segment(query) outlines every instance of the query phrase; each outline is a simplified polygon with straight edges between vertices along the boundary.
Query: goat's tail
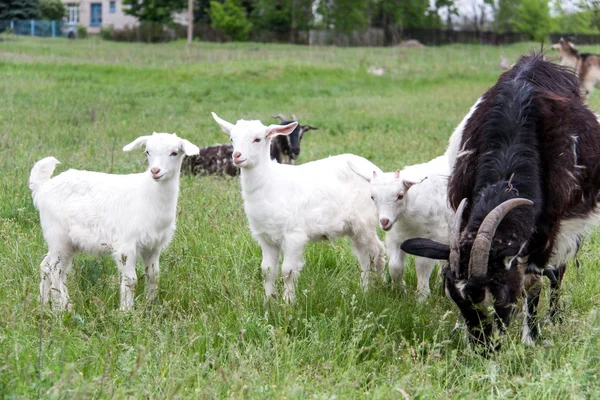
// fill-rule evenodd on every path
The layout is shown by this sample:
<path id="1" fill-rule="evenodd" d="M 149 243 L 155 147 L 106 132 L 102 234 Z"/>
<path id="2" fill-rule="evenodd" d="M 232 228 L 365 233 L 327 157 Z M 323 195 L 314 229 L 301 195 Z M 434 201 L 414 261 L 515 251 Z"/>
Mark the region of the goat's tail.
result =
<path id="1" fill-rule="evenodd" d="M 46 157 L 35 164 L 32 169 L 30 174 L 29 183 L 29 188 L 34 192 L 44 183 L 50 179 L 56 167 L 56 165 L 60 163 L 56 158 L 52 157 Z"/>

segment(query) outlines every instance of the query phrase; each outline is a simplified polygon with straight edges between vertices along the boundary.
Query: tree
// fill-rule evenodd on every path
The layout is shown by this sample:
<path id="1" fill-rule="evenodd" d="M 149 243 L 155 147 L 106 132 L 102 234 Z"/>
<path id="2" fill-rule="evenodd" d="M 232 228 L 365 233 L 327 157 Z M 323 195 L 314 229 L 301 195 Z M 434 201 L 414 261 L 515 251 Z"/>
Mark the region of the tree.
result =
<path id="1" fill-rule="evenodd" d="M 124 12 L 129 15 L 136 17 L 140 22 L 153 22 L 165 24 L 172 22 L 174 13 L 181 11 L 187 7 L 187 0 L 145 0 L 141 1 L 135 0 L 123 0 L 123 5 L 130 5 L 129 9 L 124 8 Z"/>
<path id="2" fill-rule="evenodd" d="M 309 28 L 313 20 L 312 7 L 313 0 L 255 0 L 254 6 L 251 15 L 251 19 L 254 26 L 260 29 L 279 31 L 289 31 L 293 29 L 305 30 Z"/>
<path id="3" fill-rule="evenodd" d="M 508 32 L 515 31 L 514 22 L 517 17 L 517 8 L 521 2 L 520 0 L 499 0 L 496 7 L 494 11 L 494 27 L 497 32 Z"/>
<path id="4" fill-rule="evenodd" d="M 61 20 L 65 17 L 67 10 L 65 5 L 62 0 L 40 0 L 39 5 L 42 19 L 51 20 Z"/>
<path id="5" fill-rule="evenodd" d="M 211 1 L 209 15 L 211 20 L 211 24 L 214 28 L 221 29 L 231 40 L 238 41 L 247 40 L 249 32 L 252 28 L 252 24 L 247 20 L 246 9 L 240 4 L 238 0 L 225 0 L 224 4 L 217 1 Z"/>
<path id="6" fill-rule="evenodd" d="M 521 0 L 515 9 L 516 13 L 515 18 L 512 23 L 516 30 L 529 35 L 530 39 L 541 41 L 545 40 L 550 32 L 552 27 L 552 22 L 549 5 L 546 0 Z"/>
<path id="7" fill-rule="evenodd" d="M 0 0 L 0 20 L 13 20 L 36 19 L 40 18 L 39 0 Z"/>

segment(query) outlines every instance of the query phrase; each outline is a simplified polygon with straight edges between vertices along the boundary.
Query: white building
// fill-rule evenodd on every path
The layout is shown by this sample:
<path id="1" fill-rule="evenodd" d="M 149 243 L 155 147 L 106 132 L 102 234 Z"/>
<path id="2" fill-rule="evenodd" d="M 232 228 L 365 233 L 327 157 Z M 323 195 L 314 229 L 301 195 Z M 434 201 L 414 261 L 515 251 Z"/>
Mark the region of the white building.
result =
<path id="1" fill-rule="evenodd" d="M 70 23 L 83 25 L 87 28 L 89 33 L 99 33 L 102 26 L 113 25 L 114 28 L 120 29 L 128 25 L 131 26 L 138 24 L 138 20 L 134 17 L 125 14 L 124 9 L 123 0 L 63 0 L 67 7 L 67 21 Z"/>

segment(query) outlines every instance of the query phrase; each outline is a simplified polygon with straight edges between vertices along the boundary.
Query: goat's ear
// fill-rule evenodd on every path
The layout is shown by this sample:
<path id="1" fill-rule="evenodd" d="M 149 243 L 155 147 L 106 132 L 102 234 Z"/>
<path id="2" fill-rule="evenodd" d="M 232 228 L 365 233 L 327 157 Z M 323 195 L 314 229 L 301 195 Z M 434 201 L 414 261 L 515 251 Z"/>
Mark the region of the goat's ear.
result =
<path id="1" fill-rule="evenodd" d="M 146 141 L 151 137 L 149 136 L 142 136 L 140 137 L 139 137 L 129 144 L 123 147 L 123 151 L 126 152 L 139 148 L 146 143 Z"/>
<path id="2" fill-rule="evenodd" d="M 419 238 L 412 238 L 404 241 L 401 245 L 401 250 L 407 253 L 432 259 L 445 260 L 449 260 L 450 251 L 449 246 L 429 239 Z"/>
<path id="3" fill-rule="evenodd" d="M 266 129 L 265 134 L 266 132 L 266 138 L 269 138 L 274 137 L 280 135 L 286 135 L 286 136 L 292 133 L 297 126 L 299 122 L 292 122 L 286 125 L 269 125 Z"/>
<path id="4" fill-rule="evenodd" d="M 234 125 L 229 122 L 226 121 L 217 116 L 214 112 L 211 112 L 212 116 L 214 119 L 219 125 L 224 133 L 230 134 L 232 129 L 233 129 Z"/>
<path id="5" fill-rule="evenodd" d="M 369 176 L 362 173 L 351 161 L 347 161 L 348 165 L 353 172 L 364 179 L 368 182 L 371 182 L 372 178 Z M 377 177 L 376 176 L 376 172 L 374 170 L 373 172 L 373 178 Z"/>
<path id="6" fill-rule="evenodd" d="M 180 147 L 184 152 L 187 156 L 191 156 L 200 154 L 199 153 L 199 147 L 195 145 L 186 139 L 180 138 Z"/>
<path id="7" fill-rule="evenodd" d="M 410 189 L 413 185 L 417 183 L 418 182 L 410 181 L 405 181 L 407 180 L 403 181 L 403 184 L 406 191 Z"/>

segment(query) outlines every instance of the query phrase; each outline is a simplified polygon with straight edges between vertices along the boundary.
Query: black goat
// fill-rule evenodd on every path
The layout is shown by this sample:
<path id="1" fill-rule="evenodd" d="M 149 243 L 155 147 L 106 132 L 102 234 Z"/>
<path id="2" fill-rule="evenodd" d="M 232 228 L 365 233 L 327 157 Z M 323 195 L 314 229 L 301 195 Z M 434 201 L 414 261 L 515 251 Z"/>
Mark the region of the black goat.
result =
<path id="1" fill-rule="evenodd" d="M 276 160 L 280 163 L 290 164 L 294 165 L 296 159 L 300 153 L 300 145 L 304 132 L 319 129 L 308 125 L 302 125 L 298 124 L 295 130 L 290 135 L 284 136 L 276 136 L 271 145 L 271 158 Z M 296 116 L 292 114 L 292 120 L 288 120 L 282 113 L 272 118 L 279 118 L 282 125 L 286 125 L 292 122 L 297 122 Z"/>
<path id="2" fill-rule="evenodd" d="M 240 170 L 233 163 L 232 158 L 233 148 L 231 144 L 218 144 L 209 147 L 201 148 L 198 155 L 188 157 L 186 156 L 182 164 L 182 171 L 198 175 L 207 175 L 211 174 L 237 176 Z M 278 135 L 272 140 L 271 149 L 271 158 L 280 163 L 290 164 L 294 164 L 300 152 L 300 142 L 305 131 L 319 129 L 308 125 L 298 125 L 294 131 L 288 136 Z M 284 126 L 285 125 L 298 120 L 293 115 L 293 120 L 289 121 L 284 115 L 278 114 L 275 118 L 279 118 Z"/>
<path id="3" fill-rule="evenodd" d="M 529 342 L 540 334 L 536 316 L 543 274 L 551 280 L 551 316 L 555 315 L 558 302 L 558 294 L 567 259 L 574 256 L 580 245 L 582 235 L 598 221 L 597 204 L 600 185 L 600 126 L 595 116 L 583 102 L 577 77 L 562 67 L 543 60 L 541 55 L 522 56 L 512 69 L 502 74 L 496 84 L 486 92 L 465 126 L 448 189 L 450 204 L 457 210 L 449 246 L 423 239 L 409 239 L 402 244 L 403 251 L 421 256 L 449 260 L 449 266 L 444 270 L 446 295 L 459 307 L 474 342 L 485 343 L 492 333 L 494 318 L 501 332 L 508 326 L 518 298 L 524 290 L 526 294 L 523 342 Z"/>

